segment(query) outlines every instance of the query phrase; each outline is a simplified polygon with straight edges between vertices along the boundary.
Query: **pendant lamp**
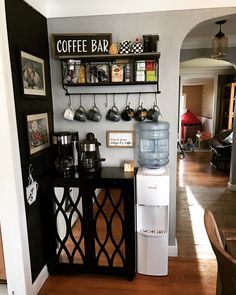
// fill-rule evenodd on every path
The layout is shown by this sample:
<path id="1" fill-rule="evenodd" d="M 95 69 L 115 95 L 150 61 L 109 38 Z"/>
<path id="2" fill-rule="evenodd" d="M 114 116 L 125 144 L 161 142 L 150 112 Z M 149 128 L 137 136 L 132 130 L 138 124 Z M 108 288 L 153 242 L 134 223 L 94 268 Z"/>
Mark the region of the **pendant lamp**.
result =
<path id="1" fill-rule="evenodd" d="M 214 37 L 212 40 L 212 56 L 210 57 L 217 59 L 223 59 L 225 58 L 227 54 L 228 44 L 228 39 L 225 35 L 221 30 L 221 25 L 226 23 L 226 20 L 221 20 L 214 23 L 220 26 L 220 30 L 219 31 Z"/>

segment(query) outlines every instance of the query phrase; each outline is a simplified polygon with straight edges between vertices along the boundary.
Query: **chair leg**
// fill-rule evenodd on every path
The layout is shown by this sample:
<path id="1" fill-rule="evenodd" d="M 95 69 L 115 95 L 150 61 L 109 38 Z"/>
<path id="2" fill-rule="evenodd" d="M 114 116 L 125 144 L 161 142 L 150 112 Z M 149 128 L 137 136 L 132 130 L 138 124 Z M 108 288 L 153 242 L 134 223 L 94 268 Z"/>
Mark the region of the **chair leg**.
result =
<path id="1" fill-rule="evenodd" d="M 221 280 L 219 275 L 219 271 L 217 269 L 217 274 L 216 289 L 216 295 L 222 295 L 222 287 Z"/>

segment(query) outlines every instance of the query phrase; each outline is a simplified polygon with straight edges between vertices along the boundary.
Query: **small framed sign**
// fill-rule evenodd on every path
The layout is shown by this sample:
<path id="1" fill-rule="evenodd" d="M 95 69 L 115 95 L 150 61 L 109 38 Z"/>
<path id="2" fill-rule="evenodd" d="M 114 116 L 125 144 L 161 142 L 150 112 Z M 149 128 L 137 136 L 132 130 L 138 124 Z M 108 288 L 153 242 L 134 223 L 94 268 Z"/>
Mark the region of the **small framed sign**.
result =
<path id="1" fill-rule="evenodd" d="M 68 58 L 77 57 L 81 55 L 89 56 L 92 55 L 101 55 L 109 53 L 109 48 L 111 43 L 112 33 L 95 33 L 93 34 L 52 34 L 52 42 L 54 57 L 57 58 Z"/>
<path id="2" fill-rule="evenodd" d="M 134 135 L 134 131 L 122 131 L 114 130 L 112 131 L 110 130 L 106 132 L 106 145 L 107 147 L 118 148 L 133 148 L 135 145 Z"/>

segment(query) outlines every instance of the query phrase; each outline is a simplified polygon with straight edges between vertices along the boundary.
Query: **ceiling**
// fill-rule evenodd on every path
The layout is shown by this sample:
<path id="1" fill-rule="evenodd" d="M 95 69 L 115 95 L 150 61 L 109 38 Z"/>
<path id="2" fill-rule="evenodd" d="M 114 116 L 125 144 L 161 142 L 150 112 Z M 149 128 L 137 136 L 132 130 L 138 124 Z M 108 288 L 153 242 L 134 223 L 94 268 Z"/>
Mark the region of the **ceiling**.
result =
<path id="1" fill-rule="evenodd" d="M 215 24 L 216 21 L 224 19 L 226 20 L 226 22 L 221 29 L 225 34 L 228 38 L 229 47 L 236 47 L 236 14 L 231 15 L 227 15 L 226 17 L 217 18 L 213 20 L 209 20 L 202 23 L 193 28 L 188 34 L 184 40 L 182 45 L 182 49 L 205 48 L 211 48 L 211 44 L 213 36 L 219 31 L 219 26 Z M 203 69 L 234 70 L 234 66 L 230 63 L 225 61 L 207 58 L 199 58 L 197 59 L 181 62 L 180 67 L 182 69 Z"/>
<path id="2" fill-rule="evenodd" d="M 167 0 L 163 1 L 151 0 L 146 1 L 140 0 L 135 0 L 135 6 L 133 0 L 121 0 L 117 1 L 103 0 L 92 0 L 88 1 L 80 0 L 34 0 L 24 0 L 41 13 L 48 18 L 55 17 L 85 16 L 88 15 L 99 15 L 127 13 L 146 12 L 160 11 L 181 10 L 193 9 L 225 7 L 236 7 L 235 0 L 201 0 L 195 1 L 177 0 Z"/>
<path id="3" fill-rule="evenodd" d="M 199 24 L 190 31 L 184 40 L 182 46 L 183 49 L 200 48 L 209 48 L 211 47 L 211 43 L 213 36 L 219 32 L 219 25 L 216 25 L 215 22 L 221 20 L 225 19 L 227 23 L 223 24 L 221 29 L 224 34 L 228 37 L 228 43 L 230 47 L 236 47 L 236 14 L 232 14 L 234 15 L 227 15 L 227 16 L 209 20 Z"/>
<path id="4" fill-rule="evenodd" d="M 40 0 L 42 1 L 34 0 L 24 0 L 47 17 L 67 16 L 78 15 L 90 15 L 118 13 L 128 13 L 152 11 L 175 10 L 223 7 L 235 7 L 235 0 L 223 0 L 225 1 L 218 0 L 206 0 L 190 1 L 181 0 L 177 1 L 173 0 L 158 1 L 154 0 L 149 0 L 147 7 L 145 1 L 139 0 L 135 2 L 135 7 L 133 4 L 133 0 L 121 0 L 117 1 L 101 0 L 100 1 L 94 0 L 87 1 L 81 0 Z M 186 37 L 182 45 L 182 49 L 197 48 L 211 48 L 211 39 L 219 31 L 219 26 L 214 22 L 224 18 L 218 18 L 214 20 L 209 20 L 202 23 L 193 28 Z M 186 68 L 229 67 L 233 68 L 226 62 L 209 59 L 199 59 L 197 60 L 187 61 L 181 64 L 181 68 Z M 224 19 L 228 20 L 222 27 L 222 31 L 229 37 L 229 46 L 236 46 L 236 14 L 228 15 Z M 119 10 L 121 6 L 123 10 Z"/>

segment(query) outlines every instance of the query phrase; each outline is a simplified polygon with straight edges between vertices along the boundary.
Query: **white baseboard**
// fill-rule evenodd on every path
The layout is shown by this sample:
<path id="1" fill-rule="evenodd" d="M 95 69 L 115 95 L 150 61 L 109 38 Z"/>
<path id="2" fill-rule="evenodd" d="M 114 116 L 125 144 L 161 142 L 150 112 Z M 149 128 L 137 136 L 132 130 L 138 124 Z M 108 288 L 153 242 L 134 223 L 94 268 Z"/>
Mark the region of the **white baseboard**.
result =
<path id="1" fill-rule="evenodd" d="M 228 184 L 228 189 L 232 191 L 236 191 L 236 184 L 231 184 L 229 181 Z"/>
<path id="2" fill-rule="evenodd" d="M 38 294 L 41 288 L 45 282 L 49 275 L 48 270 L 46 264 L 36 279 L 33 284 L 33 294 Z"/>
<path id="3" fill-rule="evenodd" d="M 168 248 L 168 256 L 171 257 L 177 257 L 178 255 L 178 246 L 177 239 L 175 239 L 175 245 L 169 245 Z"/>

